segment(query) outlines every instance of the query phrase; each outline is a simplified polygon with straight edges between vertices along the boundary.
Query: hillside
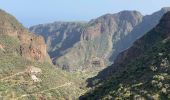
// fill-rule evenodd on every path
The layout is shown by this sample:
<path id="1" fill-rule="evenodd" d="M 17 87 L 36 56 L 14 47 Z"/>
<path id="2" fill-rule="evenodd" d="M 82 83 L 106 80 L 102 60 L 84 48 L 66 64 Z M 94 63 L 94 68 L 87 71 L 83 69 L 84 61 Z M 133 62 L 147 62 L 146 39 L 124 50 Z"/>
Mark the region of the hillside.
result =
<path id="1" fill-rule="evenodd" d="M 85 90 L 83 90 L 79 88 L 82 81 L 76 76 L 60 70 L 60 69 L 55 68 L 51 63 L 51 61 L 47 53 L 46 46 L 46 45 L 43 38 L 32 33 L 31 33 L 22 26 L 14 17 L 2 10 L 0 10 L 0 99 L 3 100 L 45 100 L 49 100 L 54 100 L 59 99 L 57 100 L 66 99 L 76 99 Z"/>
<path id="2" fill-rule="evenodd" d="M 169 100 L 170 98 L 170 64 L 169 65 L 170 57 L 170 11 L 163 16 L 158 25 L 135 42 L 132 47 L 124 51 L 116 58 L 115 63 L 104 70 L 95 78 L 93 78 L 91 85 L 95 85 L 95 87 L 85 95 L 80 98 L 80 99 L 89 100 L 104 99 L 108 100 L 109 99 L 138 100 Z"/>
<path id="3" fill-rule="evenodd" d="M 86 23 L 78 22 L 56 22 L 51 24 L 47 24 L 35 26 L 31 27 L 30 30 L 31 31 L 44 37 L 48 46 L 48 51 L 52 59 L 54 64 L 58 67 L 67 71 L 73 72 L 77 71 L 81 71 L 100 70 L 113 63 L 114 60 L 117 55 L 122 51 L 126 49 L 132 45 L 134 41 L 142 36 L 151 29 L 158 24 L 159 21 L 163 14 L 169 10 L 169 8 L 162 8 L 160 11 L 156 12 L 151 15 L 144 16 L 139 13 L 141 12 L 133 11 L 123 11 L 118 13 L 112 14 L 107 14 L 92 20 Z"/>

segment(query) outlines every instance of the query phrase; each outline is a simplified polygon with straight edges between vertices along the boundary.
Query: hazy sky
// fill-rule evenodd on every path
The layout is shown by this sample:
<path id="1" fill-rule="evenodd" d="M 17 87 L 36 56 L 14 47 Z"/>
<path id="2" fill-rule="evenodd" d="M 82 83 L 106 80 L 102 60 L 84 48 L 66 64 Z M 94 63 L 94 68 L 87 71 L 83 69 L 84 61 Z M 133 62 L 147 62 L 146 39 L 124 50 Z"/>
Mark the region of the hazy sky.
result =
<path id="1" fill-rule="evenodd" d="M 0 3 L 0 8 L 7 11 L 8 12 L 15 16 L 23 25 L 28 27 L 29 26 L 42 23 L 46 23 L 56 21 L 87 21 L 93 18 L 95 18 L 104 14 L 109 13 L 114 13 L 118 12 L 122 10 L 137 10 L 141 12 L 143 14 L 151 14 L 151 13 L 160 9 L 163 7 L 170 7 L 170 0 L 1 0 Z"/>

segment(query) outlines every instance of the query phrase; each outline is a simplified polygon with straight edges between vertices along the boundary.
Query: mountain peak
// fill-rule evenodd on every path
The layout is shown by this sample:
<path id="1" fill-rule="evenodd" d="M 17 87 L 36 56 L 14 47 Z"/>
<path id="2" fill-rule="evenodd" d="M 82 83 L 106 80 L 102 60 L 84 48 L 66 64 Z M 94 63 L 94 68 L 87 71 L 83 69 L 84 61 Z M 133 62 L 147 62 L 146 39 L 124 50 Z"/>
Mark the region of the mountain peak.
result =
<path id="1" fill-rule="evenodd" d="M 130 14 L 142 15 L 139 11 L 133 10 L 125 10 L 117 13 L 119 14 L 132 15 Z"/>

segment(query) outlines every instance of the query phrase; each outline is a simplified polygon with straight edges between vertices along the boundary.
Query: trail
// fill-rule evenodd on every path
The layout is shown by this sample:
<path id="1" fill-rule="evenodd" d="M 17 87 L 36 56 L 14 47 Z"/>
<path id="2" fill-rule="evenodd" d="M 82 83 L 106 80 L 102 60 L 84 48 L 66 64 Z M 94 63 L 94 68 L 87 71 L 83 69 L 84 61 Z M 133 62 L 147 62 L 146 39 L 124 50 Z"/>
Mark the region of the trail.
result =
<path id="1" fill-rule="evenodd" d="M 72 83 L 73 82 L 69 82 L 67 83 L 66 83 L 57 87 L 52 88 L 48 89 L 38 92 L 38 93 L 42 93 L 47 91 L 54 90 L 58 88 L 59 88 L 71 85 Z"/>
<path id="2" fill-rule="evenodd" d="M 22 74 L 23 74 L 27 71 L 22 71 L 24 72 L 19 72 L 10 76 L 5 77 L 1 79 L 0 80 L 1 81 L 6 80 L 15 76 Z"/>
<path id="3" fill-rule="evenodd" d="M 69 83 L 66 83 L 62 85 L 52 88 L 51 88 L 37 92 L 30 94 L 26 94 L 22 95 L 15 100 L 18 100 L 22 98 L 25 97 L 39 93 L 42 93 L 48 91 L 57 89 L 63 87 L 68 86 L 72 84 L 72 82 L 67 82 Z"/>

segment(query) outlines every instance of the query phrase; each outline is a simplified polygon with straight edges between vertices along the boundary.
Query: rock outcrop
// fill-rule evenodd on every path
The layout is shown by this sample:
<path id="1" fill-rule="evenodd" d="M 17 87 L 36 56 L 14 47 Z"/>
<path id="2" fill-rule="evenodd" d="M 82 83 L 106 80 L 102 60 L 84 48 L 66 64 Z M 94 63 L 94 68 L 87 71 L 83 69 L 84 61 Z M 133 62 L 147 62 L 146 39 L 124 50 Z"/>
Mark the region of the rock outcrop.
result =
<path id="1" fill-rule="evenodd" d="M 20 43 L 20 48 L 18 48 L 19 54 L 24 57 L 30 60 L 42 61 L 42 62 L 46 61 L 51 62 L 51 61 L 47 53 L 46 45 L 42 36 L 38 36 L 34 34 L 33 34 L 26 29 L 12 16 L 1 10 L 0 11 L 0 35 L 6 35 L 16 38 Z"/>

